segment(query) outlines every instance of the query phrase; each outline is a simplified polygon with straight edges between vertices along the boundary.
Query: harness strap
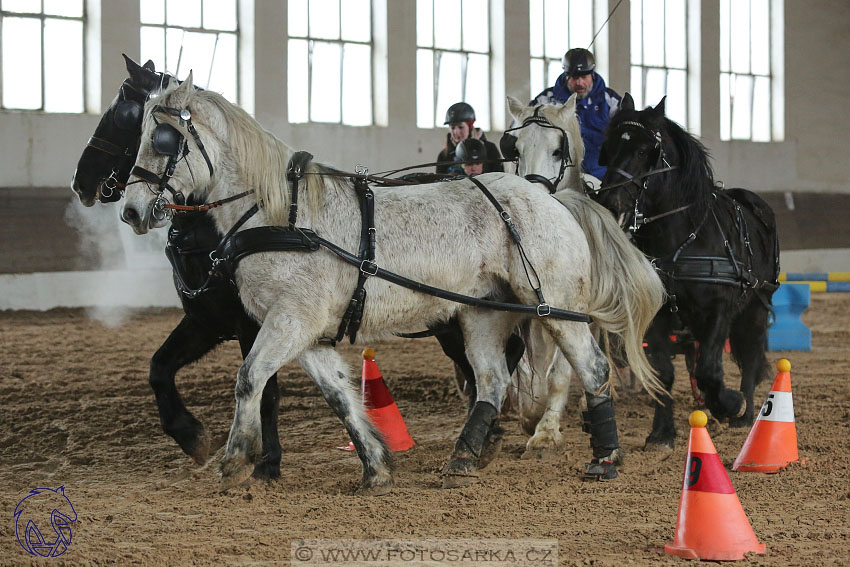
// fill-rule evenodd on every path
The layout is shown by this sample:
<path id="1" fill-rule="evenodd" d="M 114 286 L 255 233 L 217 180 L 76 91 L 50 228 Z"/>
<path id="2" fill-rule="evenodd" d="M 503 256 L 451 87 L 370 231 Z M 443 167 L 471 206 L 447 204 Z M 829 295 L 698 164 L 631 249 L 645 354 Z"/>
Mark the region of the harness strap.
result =
<path id="1" fill-rule="evenodd" d="M 124 148 L 107 140 L 93 136 L 91 136 L 87 142 L 87 146 L 91 147 L 113 156 L 118 156 L 125 155 L 126 151 Z"/>
<path id="2" fill-rule="evenodd" d="M 527 278 L 538 299 L 538 315 L 542 317 L 548 315 L 550 311 L 550 307 L 546 302 L 542 292 L 540 280 L 536 270 L 527 256 L 522 245 L 520 236 L 509 214 L 504 209 L 495 197 L 479 180 L 474 177 L 468 178 L 478 187 L 496 209 L 504 222 L 518 249 L 521 261 Z M 534 279 L 532 282 L 532 275 Z"/>
<path id="3" fill-rule="evenodd" d="M 347 333 L 352 345 L 355 341 L 357 332 L 362 321 L 366 296 L 365 283 L 368 277 L 374 274 L 377 267 L 375 263 L 376 231 L 374 220 L 374 195 L 363 177 L 354 178 L 354 186 L 360 205 L 362 222 L 361 227 L 361 238 L 358 256 L 360 260 L 359 272 L 357 284 L 340 324 L 334 341 L 339 342 Z"/>
<path id="4" fill-rule="evenodd" d="M 376 266 L 375 271 L 372 275 L 408 289 L 469 306 L 486 308 L 501 311 L 521 313 L 531 315 L 537 314 L 542 316 L 538 311 L 539 306 L 500 302 L 473 297 L 437 288 L 405 277 Z M 307 235 L 310 239 L 332 252 L 346 262 L 359 267 L 362 262 L 358 257 L 317 235 L 313 236 Z M 592 321 L 589 315 L 568 310 L 550 307 L 548 315 L 557 319 L 588 323 Z"/>
<path id="5" fill-rule="evenodd" d="M 289 225 L 290 229 L 295 229 L 297 219 L 298 205 L 298 187 L 300 179 L 304 176 L 305 169 L 309 163 L 313 158 L 313 155 L 305 151 L 298 151 L 293 154 L 290 159 L 287 166 L 286 176 L 290 186 L 290 202 Z"/>

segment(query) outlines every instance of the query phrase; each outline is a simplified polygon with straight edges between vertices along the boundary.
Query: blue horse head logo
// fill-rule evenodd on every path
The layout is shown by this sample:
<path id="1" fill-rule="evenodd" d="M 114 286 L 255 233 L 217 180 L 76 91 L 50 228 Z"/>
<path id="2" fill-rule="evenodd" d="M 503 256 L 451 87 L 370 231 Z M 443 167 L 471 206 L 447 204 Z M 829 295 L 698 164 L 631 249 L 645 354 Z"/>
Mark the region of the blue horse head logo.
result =
<path id="1" fill-rule="evenodd" d="M 18 503 L 13 514 L 17 539 L 22 548 L 32 555 L 42 557 L 56 557 L 65 553 L 70 545 L 72 538 L 71 526 L 77 519 L 77 514 L 72 504 L 65 494 L 65 487 L 61 486 L 56 489 L 44 488 L 35 488 Z M 43 533 L 39 526 L 45 529 L 48 517 L 53 533 Z"/>

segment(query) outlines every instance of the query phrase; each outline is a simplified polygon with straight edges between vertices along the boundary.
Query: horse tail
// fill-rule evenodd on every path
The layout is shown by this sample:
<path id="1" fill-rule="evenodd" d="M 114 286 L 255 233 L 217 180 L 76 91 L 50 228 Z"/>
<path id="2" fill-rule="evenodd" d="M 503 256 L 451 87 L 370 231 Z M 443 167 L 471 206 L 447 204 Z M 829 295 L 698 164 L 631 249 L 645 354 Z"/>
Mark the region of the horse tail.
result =
<path id="1" fill-rule="evenodd" d="M 621 337 L 627 363 L 646 391 L 655 399 L 668 395 L 651 366 L 643 349 L 643 338 L 654 317 L 665 301 L 665 289 L 655 270 L 643 254 L 630 242 L 609 211 L 591 199 L 573 190 L 564 190 L 555 194 L 555 198 L 564 205 L 576 219 L 583 230 L 589 246 L 591 258 L 591 290 L 588 311 L 603 334 L 600 342 L 607 344 L 608 333 Z"/>

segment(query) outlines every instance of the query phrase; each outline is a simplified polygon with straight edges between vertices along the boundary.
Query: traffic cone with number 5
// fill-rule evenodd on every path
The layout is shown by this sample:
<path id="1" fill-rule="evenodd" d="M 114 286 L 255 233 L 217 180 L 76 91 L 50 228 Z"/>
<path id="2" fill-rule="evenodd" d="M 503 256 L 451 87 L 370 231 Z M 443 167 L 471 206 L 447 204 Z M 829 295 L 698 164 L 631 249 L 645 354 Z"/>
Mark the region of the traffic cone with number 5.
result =
<path id="1" fill-rule="evenodd" d="M 703 411 L 694 411 L 689 420 L 691 427 L 683 486 L 680 501 L 674 542 L 665 545 L 665 552 L 682 558 L 718 561 L 733 561 L 743 559 L 746 553 L 764 553 L 765 545 L 758 542 L 729 478 L 706 429 L 707 417 Z"/>
<path id="2" fill-rule="evenodd" d="M 777 364 L 778 374 L 757 419 L 732 467 L 734 471 L 776 473 L 791 463 L 799 460 L 790 375 L 790 362 L 786 359 L 781 359 Z"/>

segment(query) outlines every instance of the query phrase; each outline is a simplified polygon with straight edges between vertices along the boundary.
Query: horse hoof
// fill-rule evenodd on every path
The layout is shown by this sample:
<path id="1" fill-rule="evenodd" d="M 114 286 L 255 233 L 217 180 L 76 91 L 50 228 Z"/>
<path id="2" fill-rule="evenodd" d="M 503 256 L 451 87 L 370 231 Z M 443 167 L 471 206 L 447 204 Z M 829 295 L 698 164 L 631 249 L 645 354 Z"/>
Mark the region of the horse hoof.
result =
<path id="1" fill-rule="evenodd" d="M 455 488 L 468 486 L 479 479 L 477 464 L 471 458 L 465 457 L 452 457 L 449 462 L 445 465 L 441 473 L 443 477 L 442 488 Z"/>
<path id="2" fill-rule="evenodd" d="M 618 473 L 616 469 L 616 465 L 613 461 L 593 458 L 591 462 L 586 464 L 584 473 L 582 477 L 582 481 L 609 481 L 618 478 Z"/>
<path id="3" fill-rule="evenodd" d="M 220 471 L 221 475 L 220 482 L 220 487 L 221 491 L 225 491 L 229 489 L 240 485 L 247 480 L 251 478 L 253 471 L 253 467 L 245 458 L 234 457 L 222 462 Z"/>
<path id="4" fill-rule="evenodd" d="M 203 465 L 208 461 L 210 450 L 210 440 L 205 430 L 202 429 L 200 434 L 197 439 L 195 445 L 188 453 L 197 465 Z"/>
<path id="5" fill-rule="evenodd" d="M 279 465 L 274 465 L 264 462 L 256 464 L 252 474 L 252 478 L 261 481 L 269 482 L 280 477 L 280 470 Z"/>

